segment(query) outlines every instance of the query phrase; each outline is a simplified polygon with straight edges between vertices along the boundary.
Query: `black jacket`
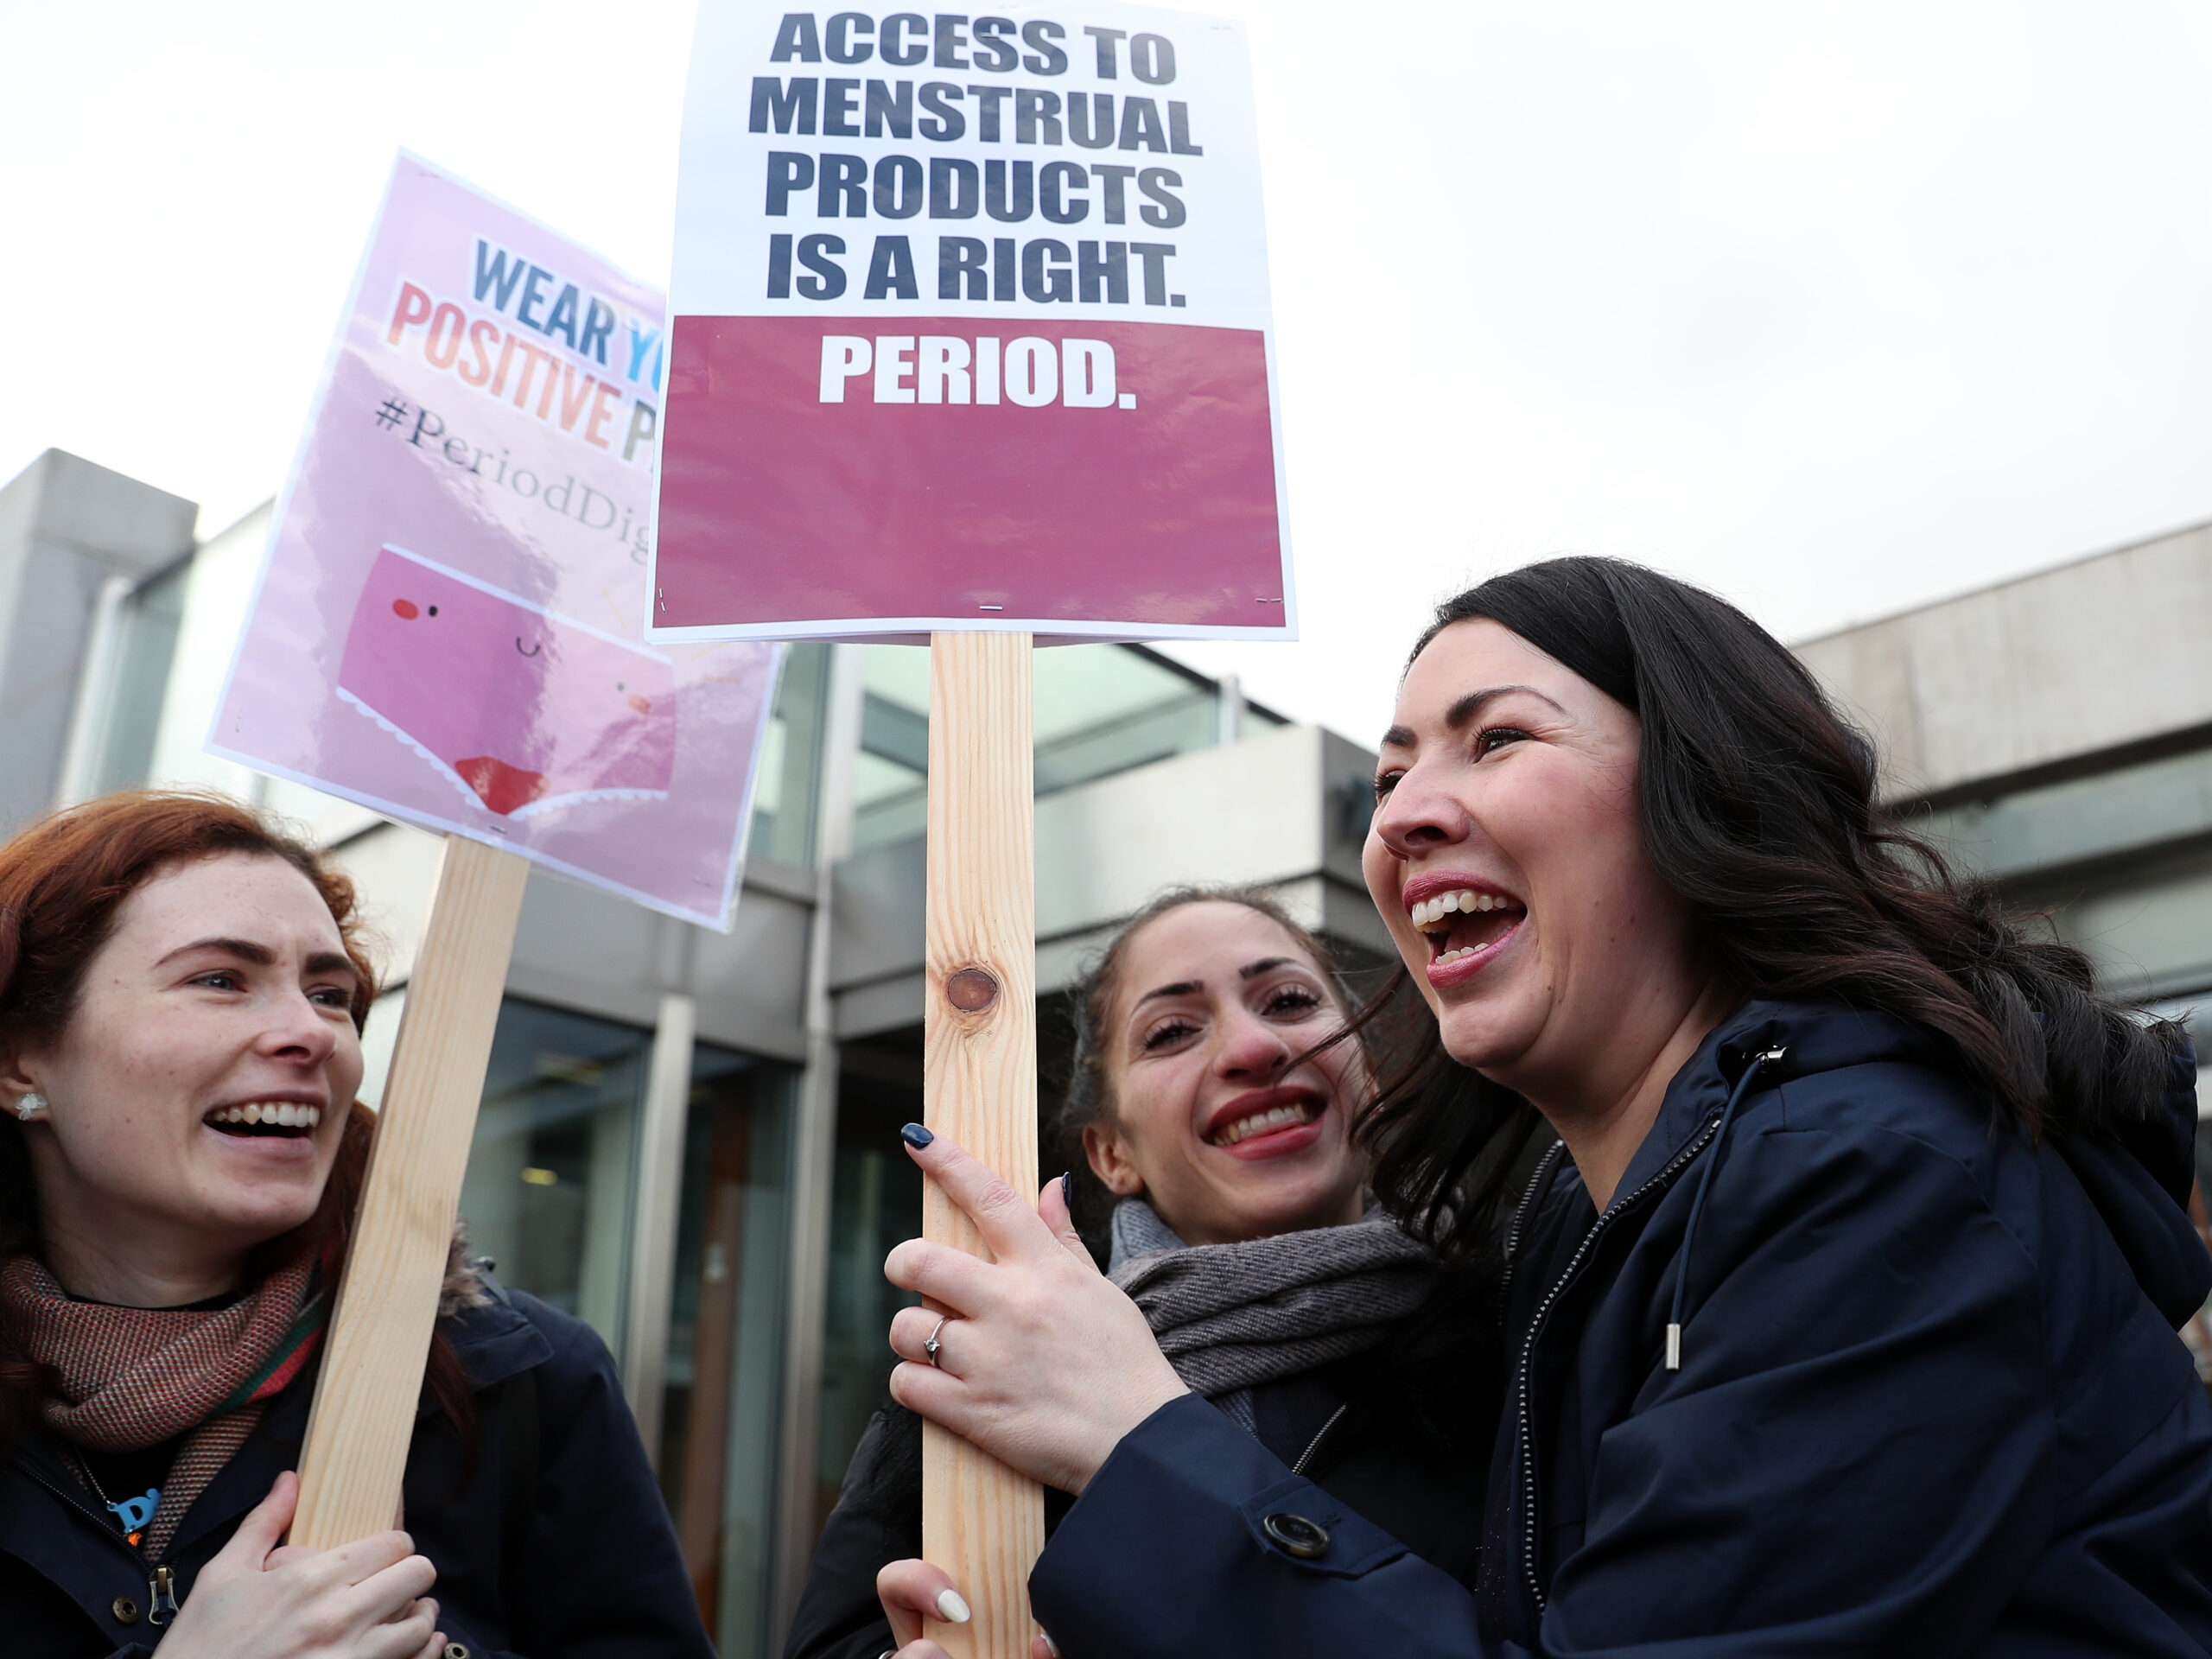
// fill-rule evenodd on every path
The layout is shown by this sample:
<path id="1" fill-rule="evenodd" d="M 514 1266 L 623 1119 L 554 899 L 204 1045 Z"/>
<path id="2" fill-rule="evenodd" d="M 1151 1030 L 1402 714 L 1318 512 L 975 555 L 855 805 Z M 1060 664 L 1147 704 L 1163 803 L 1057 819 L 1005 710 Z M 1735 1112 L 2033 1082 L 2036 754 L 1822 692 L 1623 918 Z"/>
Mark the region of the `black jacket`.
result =
<path id="1" fill-rule="evenodd" d="M 1192 1404 L 1235 1435 L 1293 1466 L 1344 1503 L 1373 1517 L 1440 1570 L 1471 1586 L 1480 1549 L 1480 1508 L 1466 1496 L 1482 1491 L 1497 1409 L 1497 1374 L 1501 1368 L 1491 1305 L 1495 1275 L 1450 1281 L 1389 1341 L 1376 1350 L 1253 1389 L 1257 1441 L 1195 1395 Z M 848 1471 L 837 1505 L 825 1524 L 785 1645 L 784 1659 L 876 1659 L 894 1643 L 875 1595 L 876 1572 L 889 1561 L 921 1556 L 922 1540 L 921 1419 L 893 1404 L 872 1419 Z M 1045 1493 L 1048 1535 L 1071 1507 L 1066 1494 Z"/>
<path id="2" fill-rule="evenodd" d="M 1671 1084 L 1656 1123 L 1602 1217 L 1563 1158 L 1548 1164 L 1521 1217 L 1507 1319 L 1515 1363 L 1488 1495 L 1489 1531 L 1475 1591 L 1415 1560 L 1380 1517 L 1335 1499 L 1187 1400 L 1170 1403 L 1124 1438 L 1059 1527 L 1029 1580 L 1033 1607 L 1067 1659 L 1565 1659 L 1824 1656 L 2178 1656 L 2212 1653 L 2212 1407 L 2174 1330 L 2212 1289 L 2212 1263 L 2184 1212 L 2195 1074 L 2177 1059 L 2173 1095 L 2120 1142 L 1993 1130 L 1987 1101 L 1931 1033 L 1880 1014 L 1755 1001 L 1723 1023 Z M 1320 1553 L 1294 1558 L 1264 1525 L 1275 1514 L 1301 1515 L 1329 1535 Z M 1679 1370 L 1667 1366 L 1671 1325 L 1680 1324 Z"/>
<path id="3" fill-rule="evenodd" d="M 712 1659 L 675 1535 L 605 1347 L 589 1327 L 524 1294 L 499 1289 L 492 1306 L 463 1311 L 441 1325 L 475 1386 L 478 1450 L 472 1460 L 444 1418 L 423 1406 L 410 1449 L 404 1484 L 404 1526 L 438 1569 L 439 1626 L 474 1659 Z M 148 1622 L 155 1569 L 167 1567 L 180 1605 L 203 1567 L 298 1454 L 313 1391 L 312 1371 L 273 1401 L 259 1427 L 191 1507 L 164 1557 L 151 1564 L 126 1543 L 45 1439 L 26 1440 L 0 1468 L 0 1649 L 11 1659 L 144 1659 L 162 1633 Z"/>

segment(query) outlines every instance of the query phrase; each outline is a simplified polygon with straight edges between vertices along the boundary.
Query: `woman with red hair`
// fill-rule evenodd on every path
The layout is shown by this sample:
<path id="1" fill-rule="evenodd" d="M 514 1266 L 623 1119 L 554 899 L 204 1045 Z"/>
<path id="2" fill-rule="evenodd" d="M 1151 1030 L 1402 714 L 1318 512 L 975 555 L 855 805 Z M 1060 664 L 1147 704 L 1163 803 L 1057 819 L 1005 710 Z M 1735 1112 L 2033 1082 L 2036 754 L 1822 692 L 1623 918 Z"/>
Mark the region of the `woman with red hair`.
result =
<path id="1" fill-rule="evenodd" d="M 355 1097 L 363 1071 L 359 1033 L 377 990 L 349 881 L 248 809 L 217 797 L 143 792 L 113 797 L 45 818 L 0 848 L 0 1623 L 10 1652 L 60 1656 L 162 1653 L 170 1659 L 480 1659 L 502 1652 L 586 1659 L 709 1653 L 671 1529 L 603 1344 L 581 1323 L 454 1262 L 430 1354 L 397 1529 L 323 1552 L 282 1546 L 330 1297 L 344 1262 L 374 1117 Z"/>

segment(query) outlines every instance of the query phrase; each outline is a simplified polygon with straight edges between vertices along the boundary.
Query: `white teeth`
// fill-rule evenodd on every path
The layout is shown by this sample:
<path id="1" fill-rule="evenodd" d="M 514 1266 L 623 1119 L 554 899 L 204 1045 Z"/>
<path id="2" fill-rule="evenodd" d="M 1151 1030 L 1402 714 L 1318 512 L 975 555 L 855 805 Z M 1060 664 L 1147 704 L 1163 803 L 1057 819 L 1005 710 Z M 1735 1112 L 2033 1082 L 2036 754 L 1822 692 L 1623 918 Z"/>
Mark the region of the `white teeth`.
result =
<path id="1" fill-rule="evenodd" d="M 315 1105 L 287 1103 L 251 1103 L 219 1109 L 209 1114 L 206 1121 L 212 1124 L 270 1125 L 280 1128 L 312 1129 L 320 1126 L 321 1109 Z"/>
<path id="2" fill-rule="evenodd" d="M 1453 912 L 1478 913 L 1513 907 L 1513 901 L 1505 897 L 1468 888 L 1444 893 L 1414 905 L 1409 912 L 1412 922 L 1419 931 L 1434 931 L 1440 924 L 1448 927 L 1448 918 Z"/>
<path id="3" fill-rule="evenodd" d="M 1296 1105 L 1285 1105 L 1240 1120 L 1213 1137 L 1211 1143 L 1219 1147 L 1230 1147 L 1246 1138 L 1277 1128 L 1306 1122 L 1318 1114 Z"/>

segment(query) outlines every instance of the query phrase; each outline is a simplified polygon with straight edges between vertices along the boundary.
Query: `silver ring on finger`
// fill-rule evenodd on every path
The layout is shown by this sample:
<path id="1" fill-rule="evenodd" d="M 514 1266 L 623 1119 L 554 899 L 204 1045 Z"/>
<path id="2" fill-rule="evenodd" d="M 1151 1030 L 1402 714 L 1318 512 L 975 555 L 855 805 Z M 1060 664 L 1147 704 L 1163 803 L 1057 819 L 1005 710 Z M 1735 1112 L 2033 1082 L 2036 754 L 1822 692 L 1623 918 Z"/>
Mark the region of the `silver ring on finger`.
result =
<path id="1" fill-rule="evenodd" d="M 928 1363 L 934 1368 L 942 1369 L 939 1358 L 941 1345 L 939 1336 L 945 1325 L 957 1316 L 946 1315 L 941 1317 L 923 1345 Z"/>

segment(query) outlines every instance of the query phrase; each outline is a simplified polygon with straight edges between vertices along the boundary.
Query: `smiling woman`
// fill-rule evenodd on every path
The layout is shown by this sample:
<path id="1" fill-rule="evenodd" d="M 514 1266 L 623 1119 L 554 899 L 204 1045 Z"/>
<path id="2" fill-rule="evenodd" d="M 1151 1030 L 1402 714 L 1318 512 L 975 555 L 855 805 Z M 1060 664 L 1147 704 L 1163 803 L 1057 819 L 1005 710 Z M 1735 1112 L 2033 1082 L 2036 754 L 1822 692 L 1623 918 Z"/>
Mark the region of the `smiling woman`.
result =
<path id="1" fill-rule="evenodd" d="M 1062 1143 L 1081 1150 L 1084 1211 L 1105 1200 L 1110 1283 L 1140 1313 L 1171 1373 L 1250 1440 L 1374 1516 L 1442 1572 L 1472 1578 L 1480 1521 L 1461 1496 L 1481 1479 L 1497 1414 L 1495 1327 L 1471 1309 L 1495 1289 L 1494 1263 L 1482 1259 L 1451 1276 L 1386 1217 L 1366 1214 L 1366 1160 L 1351 1139 L 1373 1085 L 1363 1046 L 1342 1037 L 1349 1011 L 1325 946 L 1262 892 L 1190 887 L 1165 893 L 1129 920 L 1069 996 L 1077 1037 L 1071 1084 L 1059 1117 Z M 945 1573 L 921 1560 L 920 1421 L 896 1406 L 872 1423 L 822 1538 L 785 1659 L 875 1659 L 954 1588 Z M 971 1365 L 965 1326 L 916 1308 L 899 1314 L 892 1345 L 957 1376 Z M 1064 1497 L 1047 1497 L 1048 1523 L 1066 1511 Z"/>
<path id="2" fill-rule="evenodd" d="M 294 1475 L 330 1298 L 343 1267 L 375 1120 L 354 1098 L 363 1072 L 359 1030 L 376 991 L 349 881 L 246 808 L 219 798 L 151 793 L 113 797 L 52 817 L 0 847 L 0 1620 L 11 1651 L 88 1657 L 161 1648 L 165 1659 L 423 1659 L 518 1649 L 550 1659 L 593 1627 L 635 1642 L 622 1652 L 707 1653 L 671 1531 L 604 1351 L 578 1323 L 478 1276 L 456 1255 L 431 1349 L 404 1493 L 410 1526 L 325 1552 L 279 1547 L 297 1493 Z M 538 1529 L 620 1567 L 597 1593 L 539 1566 L 555 1556 Z M 559 1445 L 568 1484 L 542 1503 L 521 1473 Z"/>
<path id="3" fill-rule="evenodd" d="M 1375 1150 L 1377 1196 L 1446 1261 L 1505 1250 L 1505 1410 L 1482 1507 L 1484 1544 L 1472 1592 L 1194 1400 L 1075 1250 L 1055 1192 L 1028 1215 L 971 1158 L 938 1141 L 913 1156 L 979 1224 L 990 1262 L 916 1240 L 893 1252 L 893 1278 L 958 1313 L 959 1375 L 907 1363 L 893 1374 L 899 1398 L 1038 1477 L 1078 1494 L 1028 1580 L 1033 1609 L 1067 1659 L 1391 1655 L 1395 1659 L 1667 1655 L 2197 1655 L 2212 1652 L 2212 1409 L 2175 1331 L 2212 1289 L 2212 1262 L 2188 1217 L 2196 1071 L 2183 1033 L 2098 997 L 2083 955 L 2015 921 L 1878 811 L 1875 754 L 1787 649 L 1724 601 L 1633 564 L 1568 558 L 1504 574 L 1448 602 L 1416 645 L 1382 750 L 1364 872 L 1427 1017 L 1355 1137 Z M 1507 1174 L 1541 1120 L 1559 1137 L 1523 1185 Z"/>

